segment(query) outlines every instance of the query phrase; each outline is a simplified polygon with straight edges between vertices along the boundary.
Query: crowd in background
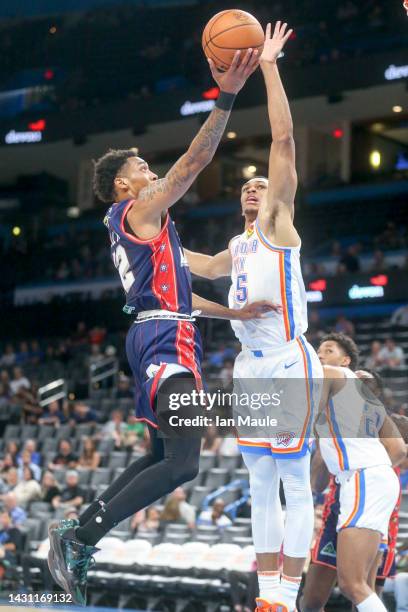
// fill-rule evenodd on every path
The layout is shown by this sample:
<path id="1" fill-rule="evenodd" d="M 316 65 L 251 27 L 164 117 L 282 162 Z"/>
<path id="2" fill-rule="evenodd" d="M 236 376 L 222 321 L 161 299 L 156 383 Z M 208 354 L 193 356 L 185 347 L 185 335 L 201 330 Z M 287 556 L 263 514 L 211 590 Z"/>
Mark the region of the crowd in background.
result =
<path id="1" fill-rule="evenodd" d="M 200 43 L 202 30 L 206 21 L 219 10 L 219 5 L 213 0 L 184 6 L 182 11 L 173 6 L 157 10 L 128 4 L 89 11 L 85 13 L 33 19 L 22 22 L 4 20 L 0 45 L 1 56 L 0 81 L 6 83 L 20 70 L 43 67 L 45 57 L 56 76 L 56 91 L 48 94 L 49 104 L 61 110 L 81 108 L 88 105 L 95 105 L 115 97 L 148 98 L 167 90 L 203 83 L 208 79 L 208 70 L 203 57 Z M 343 0 L 335 3 L 302 1 L 290 4 L 261 2 L 246 2 L 246 9 L 256 15 L 262 23 L 284 19 L 296 30 L 287 60 L 293 66 L 328 63 L 390 48 L 396 49 L 403 41 L 399 7 L 376 0 Z M 226 0 L 222 9 L 235 8 L 234 2 Z M 310 15 L 317 12 L 320 18 L 311 20 Z"/>

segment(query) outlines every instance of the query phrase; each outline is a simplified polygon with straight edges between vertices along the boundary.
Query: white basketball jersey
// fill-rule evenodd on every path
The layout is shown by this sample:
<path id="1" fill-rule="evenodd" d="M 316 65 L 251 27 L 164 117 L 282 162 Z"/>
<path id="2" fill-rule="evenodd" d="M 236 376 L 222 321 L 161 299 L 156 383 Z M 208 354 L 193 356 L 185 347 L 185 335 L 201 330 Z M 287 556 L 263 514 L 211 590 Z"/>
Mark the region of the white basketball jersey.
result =
<path id="1" fill-rule="evenodd" d="M 307 298 L 300 265 L 300 247 L 278 247 L 270 243 L 262 233 L 256 221 L 242 234 L 232 239 L 230 246 L 232 261 L 231 287 L 229 293 L 229 307 L 235 309 L 241 309 L 245 304 L 260 300 L 269 300 L 282 306 L 282 313 L 270 312 L 262 319 L 247 321 L 231 321 L 232 328 L 243 346 L 253 349 L 276 347 L 292 340 L 307 331 Z"/>
<path id="2" fill-rule="evenodd" d="M 350 379 L 357 379 L 356 375 L 348 368 L 342 368 L 347 379 L 345 386 L 329 401 L 325 415 L 320 415 L 315 424 L 319 439 L 321 454 L 330 472 L 336 475 L 344 471 L 360 469 L 380 465 L 392 465 L 389 456 L 379 437 L 379 431 L 383 424 L 386 414 L 384 407 L 379 401 L 371 401 L 363 397 L 360 393 L 357 384 Z"/>

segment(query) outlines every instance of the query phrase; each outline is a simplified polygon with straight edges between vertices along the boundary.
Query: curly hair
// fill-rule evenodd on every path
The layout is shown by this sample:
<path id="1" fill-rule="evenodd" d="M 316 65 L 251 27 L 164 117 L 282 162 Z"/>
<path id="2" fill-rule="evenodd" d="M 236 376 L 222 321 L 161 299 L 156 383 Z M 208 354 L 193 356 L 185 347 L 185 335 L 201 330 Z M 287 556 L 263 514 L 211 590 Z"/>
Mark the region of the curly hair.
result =
<path id="1" fill-rule="evenodd" d="M 353 372 L 357 368 L 359 360 L 359 350 L 356 344 L 352 338 L 343 333 L 337 333 L 333 332 L 325 335 L 321 340 L 320 345 L 327 341 L 331 341 L 336 343 L 344 352 L 350 359 L 350 368 Z"/>
<path id="2" fill-rule="evenodd" d="M 119 150 L 110 149 L 107 153 L 94 162 L 94 169 L 93 188 L 96 195 L 102 202 L 111 203 L 115 200 L 114 185 L 114 181 L 120 169 L 121 169 L 128 159 L 137 155 L 137 149 Z"/>

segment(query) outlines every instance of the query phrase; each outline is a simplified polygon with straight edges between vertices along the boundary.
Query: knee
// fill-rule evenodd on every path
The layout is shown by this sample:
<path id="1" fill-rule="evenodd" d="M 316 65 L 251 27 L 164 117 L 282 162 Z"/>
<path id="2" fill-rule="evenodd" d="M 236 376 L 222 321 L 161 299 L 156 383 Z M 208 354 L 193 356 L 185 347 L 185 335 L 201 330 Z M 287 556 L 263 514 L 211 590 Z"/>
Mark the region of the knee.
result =
<path id="1" fill-rule="evenodd" d="M 190 461 L 172 466 L 171 473 L 171 477 L 173 488 L 176 488 L 187 482 L 191 481 L 197 477 L 199 472 L 199 460 L 192 460 Z"/>
<path id="2" fill-rule="evenodd" d="M 354 576 L 338 571 L 338 584 L 339 588 L 344 595 L 350 600 L 354 603 L 361 600 L 362 597 L 365 598 L 367 585 L 365 583 Z"/>

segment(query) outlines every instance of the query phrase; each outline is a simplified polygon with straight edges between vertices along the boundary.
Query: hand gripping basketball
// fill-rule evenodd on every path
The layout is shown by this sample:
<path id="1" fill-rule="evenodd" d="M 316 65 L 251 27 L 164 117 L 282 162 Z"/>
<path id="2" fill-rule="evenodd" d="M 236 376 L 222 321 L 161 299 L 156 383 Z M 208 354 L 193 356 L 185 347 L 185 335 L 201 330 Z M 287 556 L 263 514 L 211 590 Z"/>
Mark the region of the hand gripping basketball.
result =
<path id="1" fill-rule="evenodd" d="M 250 75 L 255 71 L 259 64 L 259 55 L 257 50 L 248 49 L 240 63 L 240 59 L 242 52 L 238 50 L 235 54 L 231 65 L 226 72 L 219 70 L 212 59 L 208 58 L 208 60 L 213 77 L 217 83 L 221 91 L 233 94 L 237 94 L 241 89 Z"/>

